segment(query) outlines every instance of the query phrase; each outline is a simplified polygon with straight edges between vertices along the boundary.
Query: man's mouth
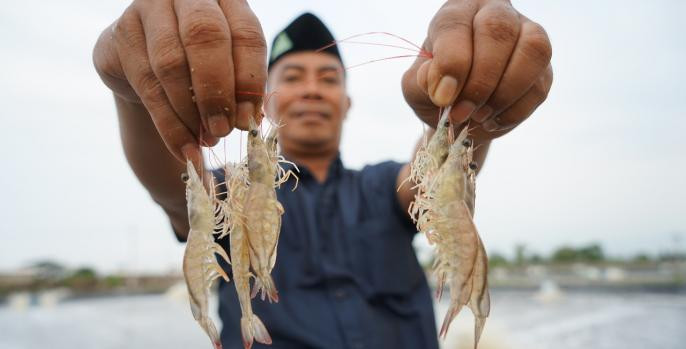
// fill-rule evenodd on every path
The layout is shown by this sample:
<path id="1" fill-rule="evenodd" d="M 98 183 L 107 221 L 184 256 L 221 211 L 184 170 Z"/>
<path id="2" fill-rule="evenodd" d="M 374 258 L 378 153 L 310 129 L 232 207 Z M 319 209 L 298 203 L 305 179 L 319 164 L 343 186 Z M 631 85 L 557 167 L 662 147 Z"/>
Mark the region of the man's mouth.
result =
<path id="1" fill-rule="evenodd" d="M 324 119 L 328 119 L 330 118 L 330 114 L 324 112 L 318 111 L 308 110 L 304 110 L 306 111 L 299 111 L 292 114 L 297 118 L 313 118 Z"/>

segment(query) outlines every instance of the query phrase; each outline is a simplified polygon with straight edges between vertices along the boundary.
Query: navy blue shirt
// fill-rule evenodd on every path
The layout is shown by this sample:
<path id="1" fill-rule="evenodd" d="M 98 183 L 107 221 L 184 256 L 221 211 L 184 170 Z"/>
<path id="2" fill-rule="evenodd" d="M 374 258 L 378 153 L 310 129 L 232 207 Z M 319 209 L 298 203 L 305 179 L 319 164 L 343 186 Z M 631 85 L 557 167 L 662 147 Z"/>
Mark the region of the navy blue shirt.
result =
<path id="1" fill-rule="evenodd" d="M 264 323 L 273 340 L 271 347 L 255 343 L 254 348 L 288 349 L 293 348 L 390 348 L 438 348 L 431 294 L 424 274 L 417 260 L 411 243 L 416 231 L 396 200 L 396 178 L 403 164 L 389 161 L 365 167 L 360 171 L 345 169 L 338 157 L 331 165 L 325 183 L 319 183 L 306 168 L 300 168 L 298 188 L 293 191 L 294 179 L 277 189 L 277 197 L 285 209 L 278 246 L 277 260 L 272 275 L 279 294 L 279 303 L 271 304 L 256 297 L 252 303 L 253 310 Z M 221 339 L 225 349 L 241 349 L 240 320 L 241 312 L 234 286 L 221 280 L 219 286 L 219 315 L 223 322 Z M 229 252 L 228 237 L 219 241 Z M 230 266 L 223 264 L 224 269 L 230 272 Z M 215 172 L 221 182 L 221 173 Z"/>

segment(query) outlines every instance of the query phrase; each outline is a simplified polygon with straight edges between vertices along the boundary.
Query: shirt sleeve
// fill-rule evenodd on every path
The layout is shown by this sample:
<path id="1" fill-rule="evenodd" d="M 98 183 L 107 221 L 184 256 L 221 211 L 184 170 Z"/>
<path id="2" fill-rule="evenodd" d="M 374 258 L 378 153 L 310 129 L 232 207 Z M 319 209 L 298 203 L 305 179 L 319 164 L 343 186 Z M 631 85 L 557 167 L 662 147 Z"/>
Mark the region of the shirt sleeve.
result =
<path id="1" fill-rule="evenodd" d="M 374 202 L 374 206 L 381 210 L 380 214 L 390 214 L 393 219 L 396 219 L 408 234 L 414 235 L 417 231 L 408 214 L 400 205 L 398 200 L 396 183 L 398 175 L 405 163 L 393 161 L 386 161 L 377 164 L 365 166 L 361 171 L 361 180 L 363 188 L 363 192 L 367 194 L 367 200 Z M 373 197 L 369 197 L 370 193 Z"/>

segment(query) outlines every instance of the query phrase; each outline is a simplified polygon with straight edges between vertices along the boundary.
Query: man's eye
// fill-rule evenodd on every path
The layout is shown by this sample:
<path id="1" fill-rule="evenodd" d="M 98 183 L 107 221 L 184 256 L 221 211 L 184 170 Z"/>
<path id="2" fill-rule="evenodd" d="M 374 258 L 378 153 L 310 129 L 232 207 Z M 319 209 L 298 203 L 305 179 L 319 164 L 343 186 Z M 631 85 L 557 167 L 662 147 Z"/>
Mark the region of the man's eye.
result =
<path id="1" fill-rule="evenodd" d="M 299 76 L 295 75 L 288 75 L 283 78 L 283 80 L 286 82 L 295 82 L 299 80 Z"/>
<path id="2" fill-rule="evenodd" d="M 330 84 L 337 84 L 339 81 L 337 77 L 323 77 L 322 79 L 325 83 Z"/>

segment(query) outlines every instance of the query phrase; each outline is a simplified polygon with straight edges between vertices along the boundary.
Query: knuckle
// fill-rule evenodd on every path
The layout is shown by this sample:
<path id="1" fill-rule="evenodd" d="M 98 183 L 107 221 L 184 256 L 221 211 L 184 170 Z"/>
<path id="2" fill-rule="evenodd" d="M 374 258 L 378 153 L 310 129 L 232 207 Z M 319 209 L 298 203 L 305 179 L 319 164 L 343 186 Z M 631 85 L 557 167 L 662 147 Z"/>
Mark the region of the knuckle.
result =
<path id="1" fill-rule="evenodd" d="M 435 56 L 434 61 L 437 69 L 442 75 L 446 74 L 451 75 L 458 79 L 458 81 L 464 81 L 467 77 L 471 63 L 471 57 L 461 54 L 450 54 L 447 56 Z"/>
<path id="2" fill-rule="evenodd" d="M 266 42 L 263 33 L 258 27 L 246 22 L 242 23 L 240 22 L 236 23 L 232 22 L 232 35 L 233 45 L 238 47 L 251 48 L 257 51 L 266 51 Z"/>
<path id="3" fill-rule="evenodd" d="M 225 29 L 218 20 L 208 18 L 207 16 L 199 13 L 191 15 L 191 18 L 184 29 L 185 45 L 188 46 L 205 45 L 210 46 L 226 42 L 231 39 Z"/>
<path id="4" fill-rule="evenodd" d="M 486 101 L 495 88 L 497 80 L 492 80 L 487 77 L 479 78 L 469 82 L 465 89 L 465 94 L 469 95 L 473 102 L 478 104 Z"/>
<path id="5" fill-rule="evenodd" d="M 500 43 L 514 43 L 519 35 L 519 21 L 511 9 L 509 9 L 502 7 L 496 7 L 488 12 L 478 19 L 478 29 L 483 31 L 487 36 Z"/>
<path id="6" fill-rule="evenodd" d="M 471 31 L 471 24 L 472 23 L 460 18 L 463 18 L 458 14 L 464 10 L 454 3 L 450 2 L 446 2 L 441 8 L 431 22 L 429 26 L 429 37 L 443 32 L 458 31 Z"/>
<path id="7" fill-rule="evenodd" d="M 546 32 L 539 24 L 531 22 L 526 26 L 530 27 L 526 30 L 526 34 L 522 38 L 522 51 L 529 57 L 545 66 L 549 63 L 552 57 L 552 47 Z"/>
<path id="8" fill-rule="evenodd" d="M 112 29 L 113 34 L 118 40 L 123 42 L 130 46 L 140 45 L 140 44 L 145 42 L 144 34 L 139 30 L 135 30 L 140 25 L 138 17 L 132 8 L 128 8 L 116 22 Z"/>
<path id="9" fill-rule="evenodd" d="M 432 28 L 434 33 L 441 33 L 459 31 L 471 31 L 471 24 L 460 20 L 448 19 L 443 19 L 432 23 Z"/>
<path id="10" fill-rule="evenodd" d="M 544 82 L 540 79 L 539 78 L 538 82 L 533 85 L 531 91 L 531 92 L 538 104 L 546 100 L 548 95 L 549 89 L 546 88 Z"/>
<path id="11" fill-rule="evenodd" d="M 139 96 L 146 104 L 157 105 L 163 101 L 162 87 L 159 81 L 155 76 L 151 70 L 147 73 L 142 73 L 135 83 L 136 89 Z"/>
<path id="12" fill-rule="evenodd" d="M 153 70 L 159 79 L 165 80 L 177 77 L 187 72 L 187 64 L 184 52 L 180 47 L 176 46 L 175 41 L 168 44 L 163 44 L 157 47 L 151 55 L 151 65 Z"/>

